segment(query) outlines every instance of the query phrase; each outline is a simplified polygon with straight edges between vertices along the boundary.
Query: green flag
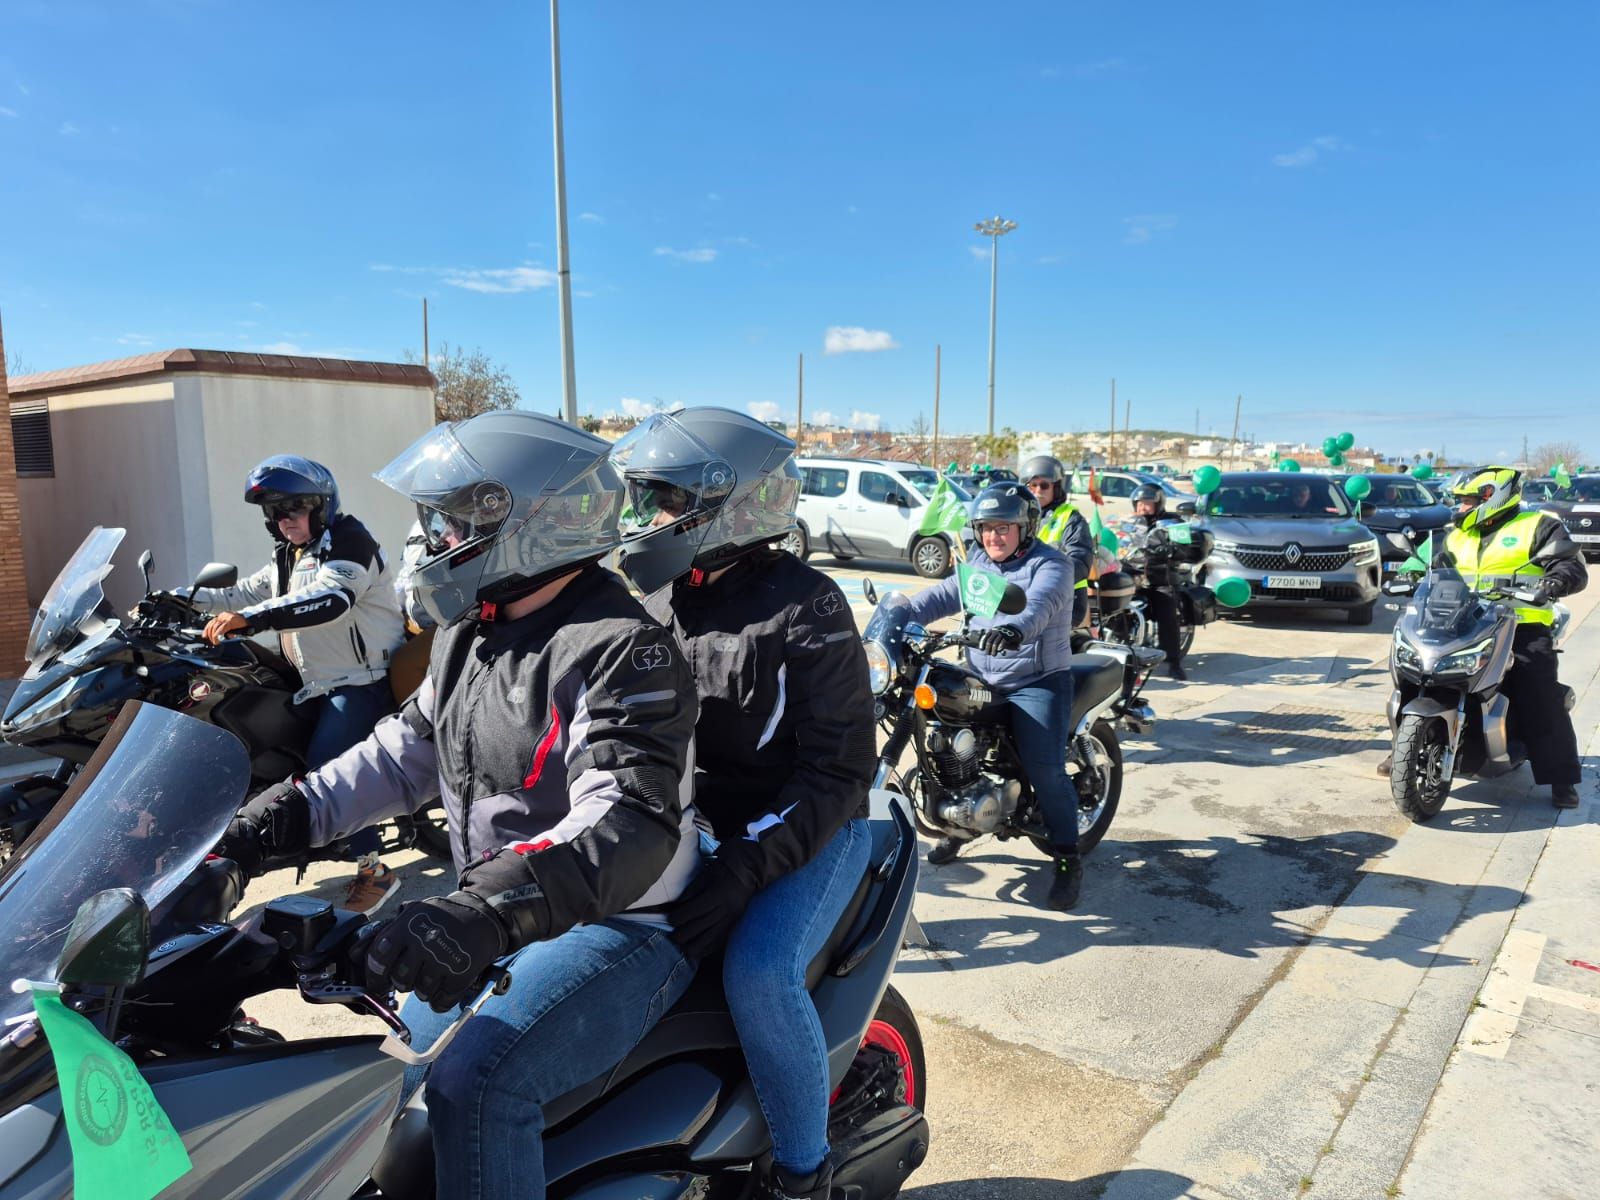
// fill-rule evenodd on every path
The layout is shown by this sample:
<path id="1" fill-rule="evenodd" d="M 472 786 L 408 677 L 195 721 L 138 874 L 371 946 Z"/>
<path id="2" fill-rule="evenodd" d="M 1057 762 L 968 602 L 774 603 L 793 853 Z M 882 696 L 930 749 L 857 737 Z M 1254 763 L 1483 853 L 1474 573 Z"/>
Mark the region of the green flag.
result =
<path id="1" fill-rule="evenodd" d="M 966 525 L 968 516 L 965 506 L 956 496 L 947 479 L 941 476 L 924 510 L 918 532 L 923 537 L 942 532 L 957 533 Z"/>
<path id="2" fill-rule="evenodd" d="M 1423 574 L 1428 571 L 1434 555 L 1433 544 L 1433 536 L 1431 532 L 1422 545 L 1415 550 L 1395 571 L 1399 574 L 1408 574 L 1412 573 Z"/>
<path id="3" fill-rule="evenodd" d="M 75 1200 L 150 1200 L 192 1168 L 188 1153 L 149 1086 L 127 1055 L 104 1038 L 88 1019 L 64 1006 L 56 992 L 33 990 L 34 1007 L 54 1057 L 73 1162 Z"/>
<path id="4" fill-rule="evenodd" d="M 1564 461 L 1557 464 L 1553 474 L 1556 484 L 1561 488 L 1566 489 L 1572 487 L 1572 480 Z"/>
<path id="5" fill-rule="evenodd" d="M 982 618 L 992 617 L 997 611 L 1006 586 L 1003 578 L 997 574 L 984 571 L 963 562 L 957 564 L 958 581 L 963 607 L 974 616 Z"/>

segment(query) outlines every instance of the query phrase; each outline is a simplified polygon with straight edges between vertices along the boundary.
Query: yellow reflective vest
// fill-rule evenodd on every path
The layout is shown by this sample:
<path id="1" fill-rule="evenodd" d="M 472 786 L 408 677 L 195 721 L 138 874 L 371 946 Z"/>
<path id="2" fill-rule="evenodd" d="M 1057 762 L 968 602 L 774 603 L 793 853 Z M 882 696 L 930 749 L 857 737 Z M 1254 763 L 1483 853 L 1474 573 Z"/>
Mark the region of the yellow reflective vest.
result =
<path id="1" fill-rule="evenodd" d="M 1547 512 L 1528 510 L 1486 533 L 1453 529 L 1445 539 L 1445 547 L 1455 559 L 1456 569 L 1474 591 L 1488 590 L 1496 584 L 1510 584 L 1514 575 L 1519 582 L 1544 576 L 1544 569 L 1531 561 L 1532 547 L 1535 534 L 1542 521 L 1559 519 Z M 1550 608 L 1516 608 L 1519 623 L 1553 625 L 1554 613 Z"/>
<path id="2" fill-rule="evenodd" d="M 1063 501 L 1042 519 L 1037 536 L 1039 540 L 1051 545 L 1057 545 L 1065 534 L 1066 528 L 1073 514 L 1079 511 L 1070 501 Z M 1089 579 L 1085 577 L 1076 581 L 1075 590 L 1088 588 Z M 1084 520 L 1088 522 L 1088 516 L 1084 514 Z"/>

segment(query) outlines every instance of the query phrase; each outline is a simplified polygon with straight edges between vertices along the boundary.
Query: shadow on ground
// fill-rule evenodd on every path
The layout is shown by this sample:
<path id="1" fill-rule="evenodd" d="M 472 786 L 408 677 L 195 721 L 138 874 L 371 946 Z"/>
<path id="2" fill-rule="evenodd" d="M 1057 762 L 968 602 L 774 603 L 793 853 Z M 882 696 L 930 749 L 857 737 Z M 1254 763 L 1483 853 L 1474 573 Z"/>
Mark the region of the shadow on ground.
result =
<path id="1" fill-rule="evenodd" d="M 958 1180 L 918 1186 L 913 1185 L 900 1194 L 907 1200 L 1097 1200 L 1115 1180 L 1119 1185 L 1119 1191 L 1136 1200 L 1180 1200 L 1188 1194 L 1194 1182 L 1186 1177 L 1164 1171 L 1136 1168 L 1120 1172 L 1103 1173 L 1073 1181 L 1015 1177 Z"/>

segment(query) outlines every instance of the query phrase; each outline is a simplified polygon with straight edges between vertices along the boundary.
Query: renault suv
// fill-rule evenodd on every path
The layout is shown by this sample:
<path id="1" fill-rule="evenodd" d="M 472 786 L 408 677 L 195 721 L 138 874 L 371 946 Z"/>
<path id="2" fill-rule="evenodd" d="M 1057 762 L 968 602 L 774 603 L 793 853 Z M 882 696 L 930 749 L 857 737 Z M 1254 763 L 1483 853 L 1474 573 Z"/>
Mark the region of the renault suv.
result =
<path id="1" fill-rule="evenodd" d="M 939 579 L 949 574 L 956 546 L 954 533 L 938 532 L 923 536 L 919 531 L 927 514 L 927 505 L 939 482 L 939 474 L 929 467 L 893 461 L 805 456 L 795 459 L 803 480 L 797 511 L 797 528 L 782 545 L 803 559 L 815 550 L 845 562 L 857 557 L 908 561 L 920 576 Z M 956 500 L 964 504 L 971 500 L 970 494 L 953 482 L 949 484 Z"/>

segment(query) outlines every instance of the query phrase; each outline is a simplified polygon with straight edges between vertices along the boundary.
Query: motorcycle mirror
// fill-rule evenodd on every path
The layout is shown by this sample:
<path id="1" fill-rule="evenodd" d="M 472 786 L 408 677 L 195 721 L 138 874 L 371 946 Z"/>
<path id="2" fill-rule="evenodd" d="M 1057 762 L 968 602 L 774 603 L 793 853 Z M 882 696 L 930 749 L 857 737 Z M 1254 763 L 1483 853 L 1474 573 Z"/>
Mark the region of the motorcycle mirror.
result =
<path id="1" fill-rule="evenodd" d="M 1397 578 L 1391 578 L 1383 581 L 1380 586 L 1381 592 L 1386 595 L 1397 596 L 1410 596 L 1417 590 L 1414 582 Z"/>
<path id="2" fill-rule="evenodd" d="M 874 585 L 870 579 L 863 580 L 863 592 L 867 602 L 875 607 L 878 603 L 878 597 Z"/>
<path id="3" fill-rule="evenodd" d="M 1179 516 L 1188 517 L 1194 516 L 1198 511 L 1196 502 L 1184 500 L 1178 503 L 1175 508 L 1175 511 Z"/>
<path id="4" fill-rule="evenodd" d="M 138 565 L 142 574 L 147 595 L 152 591 L 151 580 L 151 570 L 153 566 L 153 555 L 149 549 L 145 549 L 138 558 Z"/>
<path id="5" fill-rule="evenodd" d="M 1027 602 L 1027 596 L 1025 590 L 1013 583 L 1008 583 L 998 605 L 998 612 L 1007 615 L 1017 615 L 1025 610 Z"/>
<path id="6" fill-rule="evenodd" d="M 203 588 L 220 589 L 231 587 L 237 583 L 238 574 L 237 567 L 231 564 L 213 562 L 207 564 L 196 577 L 193 586 L 196 590 Z"/>
<path id="7" fill-rule="evenodd" d="M 149 953 L 150 933 L 149 909 L 140 893 L 128 888 L 102 890 L 79 906 L 57 963 L 56 978 L 63 983 L 112 987 L 133 985 L 143 978 Z"/>

